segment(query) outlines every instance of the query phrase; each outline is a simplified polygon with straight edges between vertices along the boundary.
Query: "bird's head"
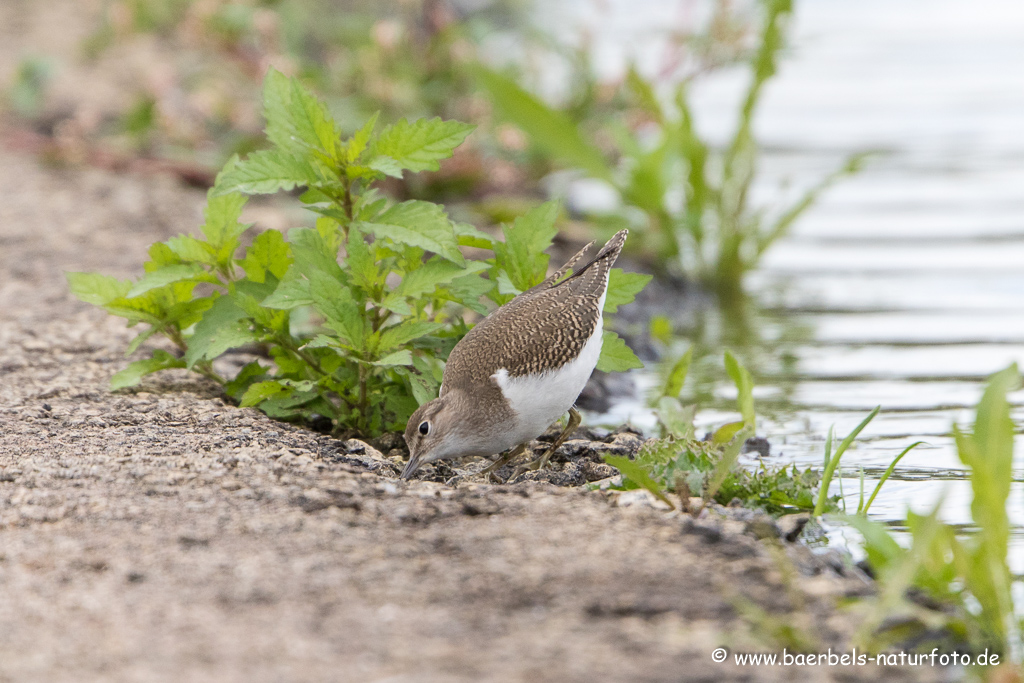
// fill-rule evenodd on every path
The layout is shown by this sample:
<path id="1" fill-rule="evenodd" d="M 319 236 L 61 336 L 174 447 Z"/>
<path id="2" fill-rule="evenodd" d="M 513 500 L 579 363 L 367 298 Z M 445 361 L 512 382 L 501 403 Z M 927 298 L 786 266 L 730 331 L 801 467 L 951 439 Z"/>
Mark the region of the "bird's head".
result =
<path id="1" fill-rule="evenodd" d="M 450 392 L 444 396 L 425 403 L 416 410 L 408 421 L 404 437 L 410 452 L 410 458 L 401 475 L 401 479 L 407 479 L 424 464 L 438 460 L 462 454 L 464 439 L 460 437 L 461 412 L 454 394 Z"/>

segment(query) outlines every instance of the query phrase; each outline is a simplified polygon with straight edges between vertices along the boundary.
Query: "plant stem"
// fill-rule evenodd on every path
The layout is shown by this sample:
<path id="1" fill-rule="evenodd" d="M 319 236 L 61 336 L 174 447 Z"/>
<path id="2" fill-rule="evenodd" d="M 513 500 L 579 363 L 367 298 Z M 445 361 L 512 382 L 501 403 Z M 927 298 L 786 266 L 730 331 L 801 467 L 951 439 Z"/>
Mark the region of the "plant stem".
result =
<path id="1" fill-rule="evenodd" d="M 208 361 L 204 361 L 193 366 L 192 370 L 216 382 L 222 386 L 226 384 L 227 380 L 214 371 L 212 367 L 212 362 Z"/>
<path id="2" fill-rule="evenodd" d="M 227 382 L 227 380 L 214 371 L 210 361 L 203 361 L 192 366 L 191 370 L 218 383 L 219 385 L 224 386 Z M 163 327 L 161 331 L 183 354 L 187 352 L 187 344 L 181 334 L 180 330 L 173 326 L 171 327 Z"/>
<path id="3" fill-rule="evenodd" d="M 360 412 L 360 417 L 364 420 L 366 419 L 367 405 L 367 370 L 366 366 L 360 363 L 358 367 L 359 379 L 359 394 L 358 405 Z"/>
<path id="4" fill-rule="evenodd" d="M 351 180 L 344 176 L 343 180 L 344 194 L 342 198 L 342 208 L 350 223 L 353 219 L 354 213 L 354 205 L 352 191 L 352 184 Z M 347 224 L 345 227 L 347 236 Z"/>

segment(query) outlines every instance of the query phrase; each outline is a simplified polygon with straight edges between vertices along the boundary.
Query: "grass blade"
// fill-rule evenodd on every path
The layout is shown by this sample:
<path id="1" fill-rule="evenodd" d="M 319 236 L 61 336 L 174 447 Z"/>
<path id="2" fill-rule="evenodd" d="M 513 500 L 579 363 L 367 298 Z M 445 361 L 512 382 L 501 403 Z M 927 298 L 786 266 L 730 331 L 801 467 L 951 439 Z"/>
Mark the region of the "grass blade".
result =
<path id="1" fill-rule="evenodd" d="M 687 376 L 692 359 L 693 351 L 692 345 L 675 364 L 672 368 L 667 378 L 663 389 L 661 393 L 661 397 L 670 397 L 677 398 L 681 392 Z"/>
<path id="2" fill-rule="evenodd" d="M 896 466 L 904 456 L 908 454 L 914 448 L 925 443 L 922 441 L 917 441 L 906 448 L 892 461 L 882 476 L 862 509 L 858 505 L 858 513 L 866 515 L 870 507 L 884 484 L 893 472 Z"/>
<path id="3" fill-rule="evenodd" d="M 651 478 L 642 465 L 624 456 L 605 456 L 605 462 L 619 470 L 622 475 L 648 491 L 660 500 L 666 503 L 671 509 L 675 510 L 676 506 L 665 494 L 661 486 Z"/>
<path id="4" fill-rule="evenodd" d="M 753 435 L 753 430 L 748 426 L 740 431 L 724 450 L 720 459 L 716 465 L 708 484 L 704 497 L 704 504 L 713 499 L 717 491 L 736 462 L 747 439 Z"/>
<path id="5" fill-rule="evenodd" d="M 839 445 L 834 454 L 830 459 L 828 451 L 831 444 L 831 431 L 826 447 L 826 464 L 820 485 L 818 499 L 813 512 L 814 517 L 820 516 L 823 512 L 830 484 L 841 457 L 854 440 L 867 425 L 881 411 L 878 405 Z"/>

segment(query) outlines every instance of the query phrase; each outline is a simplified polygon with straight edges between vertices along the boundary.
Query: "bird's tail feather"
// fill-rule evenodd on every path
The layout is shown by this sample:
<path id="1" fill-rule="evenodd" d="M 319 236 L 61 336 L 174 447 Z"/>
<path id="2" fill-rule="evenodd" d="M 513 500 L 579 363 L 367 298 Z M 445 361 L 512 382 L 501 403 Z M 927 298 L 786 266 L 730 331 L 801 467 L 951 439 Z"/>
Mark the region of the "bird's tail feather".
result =
<path id="1" fill-rule="evenodd" d="M 582 276 L 593 268 L 598 269 L 600 275 L 605 276 L 614 264 L 621 252 L 628 234 L 628 229 L 623 229 L 617 233 L 605 244 L 594 258 L 579 270 L 575 272 L 556 286 L 572 281 Z M 560 271 L 564 271 L 579 259 L 583 252 L 580 252 L 569 261 Z"/>

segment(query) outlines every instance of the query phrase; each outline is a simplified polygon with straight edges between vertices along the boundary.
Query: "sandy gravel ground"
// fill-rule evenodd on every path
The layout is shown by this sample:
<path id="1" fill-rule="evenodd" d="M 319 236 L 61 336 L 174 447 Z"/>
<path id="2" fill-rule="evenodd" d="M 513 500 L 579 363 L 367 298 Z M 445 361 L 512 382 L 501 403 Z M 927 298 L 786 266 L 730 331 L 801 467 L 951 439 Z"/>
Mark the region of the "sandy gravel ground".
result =
<path id="1" fill-rule="evenodd" d="M 846 648 L 855 623 L 835 602 L 871 589 L 859 574 L 792 544 L 782 552 L 744 532 L 741 522 L 694 521 L 609 496 L 532 482 L 510 487 L 400 482 L 368 471 L 343 443 L 227 405 L 210 384 L 179 371 L 150 379 L 136 392 L 113 394 L 106 389 L 110 376 L 124 365 L 123 350 L 131 335 L 121 322 L 72 298 L 65 283 L 64 270 L 98 270 L 121 277 L 139 274 L 149 243 L 198 226 L 203 195 L 166 178 L 120 176 L 89 169 L 52 169 L 29 157 L 0 150 L 0 682 L 71 681 L 609 681 L 881 680 L 870 668 L 745 668 L 711 663 L 712 648 L 774 650 L 767 631 L 736 615 L 737 595 L 798 626 L 819 648 Z M 0 65 L 6 71 L 25 47 L 47 43 L 67 52 L 96 2 L 11 3 L 0 5 Z M 885 680 L 941 680 L 945 672 L 889 670 Z M 252 212 L 265 225 L 282 217 L 272 207 Z M 73 93 L 72 73 L 61 87 Z"/>
<path id="2" fill-rule="evenodd" d="M 784 562 L 766 545 L 728 525 L 689 521 L 643 506 L 617 507 L 607 495 L 536 484 L 450 488 L 422 481 L 406 485 L 364 470 L 341 442 L 226 405 L 212 385 L 179 371 L 152 378 L 137 392 L 111 394 L 106 382 L 126 362 L 122 352 L 131 334 L 122 323 L 71 298 L 61 271 L 95 269 L 121 276 L 137 272 L 150 242 L 196 224 L 204 195 L 161 178 L 131 178 L 91 170 L 48 170 L 29 157 L 0 154 L 0 296 L 0 681 L 475 681 L 874 680 L 876 671 L 852 669 L 744 669 L 710 662 L 713 647 L 771 649 L 771 642 L 734 613 L 736 593 L 801 625 L 823 647 L 844 647 L 853 624 L 849 616 L 834 609 L 835 599 L 868 589 L 856 572 L 838 571 L 796 546 Z"/>

